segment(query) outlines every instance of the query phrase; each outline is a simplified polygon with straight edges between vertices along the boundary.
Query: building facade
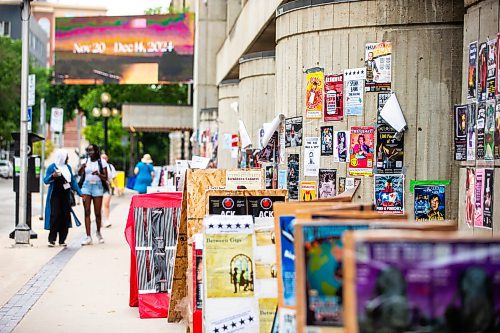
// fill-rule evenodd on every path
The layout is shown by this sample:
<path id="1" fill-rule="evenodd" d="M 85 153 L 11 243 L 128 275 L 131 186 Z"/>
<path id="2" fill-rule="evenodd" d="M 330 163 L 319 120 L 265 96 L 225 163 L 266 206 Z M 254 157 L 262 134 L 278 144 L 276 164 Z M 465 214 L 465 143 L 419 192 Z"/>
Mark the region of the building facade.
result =
<path id="1" fill-rule="evenodd" d="M 499 30 L 499 5 L 497 0 L 432 1 L 391 2 L 380 0 L 337 1 L 333 0 L 297 1 L 275 0 L 228 1 L 222 0 L 197 0 L 195 6 L 197 21 L 194 90 L 194 126 L 199 129 L 202 110 L 219 107 L 218 118 L 218 167 L 234 167 L 239 161 L 227 146 L 227 138 L 240 134 L 238 121 L 243 121 L 252 142 L 251 149 L 259 148 L 257 131 L 279 114 L 287 118 L 303 116 L 303 137 L 321 137 L 321 127 L 331 126 L 334 131 L 349 131 L 352 127 L 366 126 L 377 127 L 378 92 L 364 92 L 363 113 L 359 116 L 346 116 L 340 121 L 324 121 L 323 115 L 318 119 L 306 119 L 306 71 L 318 67 L 326 74 L 339 74 L 348 69 L 364 68 L 368 59 L 365 51 L 368 43 L 391 42 L 391 90 L 397 97 L 408 126 L 404 134 L 404 159 L 401 174 L 404 178 L 404 211 L 413 218 L 415 197 L 409 186 L 415 181 L 442 181 L 446 183 L 446 218 L 462 220 L 464 171 L 453 160 L 453 106 L 463 101 L 464 82 L 467 44 L 474 39 L 495 38 Z M 284 158 L 276 167 L 287 170 L 287 159 L 292 154 L 299 154 L 300 181 L 319 181 L 318 177 L 304 176 L 304 146 L 285 148 Z M 375 202 L 374 176 L 362 176 L 356 201 Z M 320 156 L 320 169 L 336 169 L 337 179 L 351 177 L 348 164 L 335 162 L 331 156 Z"/>
<path id="2" fill-rule="evenodd" d="M 22 33 L 21 9 L 18 1 L 9 1 L 0 3 L 0 36 L 7 37 L 14 39 L 21 39 Z M 31 15 L 29 25 L 29 52 L 32 59 L 38 67 L 47 67 L 48 63 L 47 60 L 49 56 L 48 49 L 48 35 L 34 17 Z"/>

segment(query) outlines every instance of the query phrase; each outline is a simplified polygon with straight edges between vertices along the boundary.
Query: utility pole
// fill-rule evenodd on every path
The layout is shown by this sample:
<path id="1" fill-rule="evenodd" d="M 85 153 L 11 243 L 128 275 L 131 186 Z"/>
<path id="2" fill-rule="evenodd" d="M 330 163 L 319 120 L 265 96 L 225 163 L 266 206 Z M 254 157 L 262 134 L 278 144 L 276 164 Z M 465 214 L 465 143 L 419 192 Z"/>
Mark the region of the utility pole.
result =
<path id="1" fill-rule="evenodd" d="M 28 112 L 27 108 L 28 102 L 28 86 L 29 64 L 29 52 L 28 48 L 29 40 L 29 21 L 31 13 L 30 0 L 22 0 L 21 10 L 22 32 L 22 53 L 21 76 L 21 93 L 20 138 L 20 165 L 19 188 L 19 222 L 16 226 L 15 235 L 15 240 L 16 244 L 29 244 L 30 234 L 30 229 L 26 222 L 27 220 L 27 170 L 28 142 Z"/>
<path id="2" fill-rule="evenodd" d="M 45 100 L 46 99 L 42 98 L 40 104 L 40 123 L 41 135 L 44 139 L 41 143 L 42 148 L 41 149 L 41 158 L 40 181 L 41 205 L 40 220 L 43 220 L 44 216 L 44 184 L 43 180 L 44 176 L 45 149 L 46 135 L 46 105 Z"/>

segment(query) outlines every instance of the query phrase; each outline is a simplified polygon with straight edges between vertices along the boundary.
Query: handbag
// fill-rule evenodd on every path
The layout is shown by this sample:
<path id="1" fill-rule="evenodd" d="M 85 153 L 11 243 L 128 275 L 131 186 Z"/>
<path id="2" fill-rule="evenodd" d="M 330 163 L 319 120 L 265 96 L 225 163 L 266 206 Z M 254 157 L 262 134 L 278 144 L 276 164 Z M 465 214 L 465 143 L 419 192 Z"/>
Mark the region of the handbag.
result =
<path id="1" fill-rule="evenodd" d="M 71 207 L 75 207 L 76 206 L 76 202 L 75 193 L 73 190 L 70 190 L 70 203 Z"/>

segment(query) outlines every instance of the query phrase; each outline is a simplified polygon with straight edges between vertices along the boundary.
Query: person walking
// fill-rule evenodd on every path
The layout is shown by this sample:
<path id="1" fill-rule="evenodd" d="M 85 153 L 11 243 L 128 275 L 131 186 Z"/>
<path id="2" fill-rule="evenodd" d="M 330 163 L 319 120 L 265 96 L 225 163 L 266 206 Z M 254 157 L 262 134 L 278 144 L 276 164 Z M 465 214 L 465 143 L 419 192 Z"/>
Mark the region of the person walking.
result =
<path id="1" fill-rule="evenodd" d="M 47 169 L 44 178 L 44 183 L 49 185 L 46 201 L 45 212 L 45 220 L 44 229 L 49 230 L 48 243 L 49 248 L 54 246 L 59 233 L 59 245 L 66 246 L 65 242 L 68 234 L 68 228 L 72 227 L 71 215 L 73 215 L 76 225 L 80 226 L 81 224 L 71 207 L 71 190 L 75 191 L 80 197 L 82 194 L 70 167 L 67 163 L 68 161 L 68 154 L 63 150 L 58 150 L 55 154 L 56 159 L 54 163 L 50 164 Z"/>
<path id="2" fill-rule="evenodd" d="M 88 156 L 85 162 L 81 166 L 79 170 L 79 174 L 82 178 L 80 181 L 85 213 L 85 220 L 86 236 L 81 244 L 84 245 L 88 245 L 92 244 L 91 231 L 91 204 L 93 203 L 97 230 L 95 235 L 99 243 L 105 243 L 100 231 L 101 227 L 101 216 L 103 197 L 105 190 L 109 187 L 107 183 L 108 176 L 107 173 L 107 162 L 100 159 L 100 154 L 99 147 L 94 144 L 90 144 L 86 150 Z"/>
<path id="3" fill-rule="evenodd" d="M 151 185 L 154 178 L 154 169 L 152 164 L 153 162 L 151 158 L 150 154 L 144 154 L 140 162 L 135 166 L 134 173 L 136 175 L 136 179 L 134 187 L 134 190 L 138 192 L 139 194 L 143 194 L 147 192 L 147 187 Z"/>
<path id="4" fill-rule="evenodd" d="M 103 216 L 102 217 L 103 221 L 102 222 L 103 227 L 108 228 L 112 225 L 109 219 L 110 213 L 110 204 L 112 196 L 115 194 L 114 191 L 117 191 L 118 195 L 121 195 L 121 191 L 118 185 L 118 182 L 116 176 L 116 170 L 114 166 L 109 162 L 109 158 L 104 152 L 101 156 L 101 160 L 107 162 L 108 184 L 109 184 L 108 191 L 105 191 L 103 197 L 103 208 L 102 212 Z"/>

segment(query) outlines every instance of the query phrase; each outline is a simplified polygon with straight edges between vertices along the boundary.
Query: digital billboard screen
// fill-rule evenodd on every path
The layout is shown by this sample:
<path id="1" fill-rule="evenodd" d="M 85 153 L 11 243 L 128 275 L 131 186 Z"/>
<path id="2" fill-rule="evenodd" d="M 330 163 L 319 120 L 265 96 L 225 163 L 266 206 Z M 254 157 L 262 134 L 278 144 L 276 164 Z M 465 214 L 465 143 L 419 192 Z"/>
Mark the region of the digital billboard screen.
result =
<path id="1" fill-rule="evenodd" d="M 183 82 L 192 82 L 193 76 L 194 36 L 194 14 L 190 13 L 181 14 L 126 16 L 66 17 L 56 19 L 55 46 L 55 74 L 57 83 L 74 84 L 149 84 Z"/>

